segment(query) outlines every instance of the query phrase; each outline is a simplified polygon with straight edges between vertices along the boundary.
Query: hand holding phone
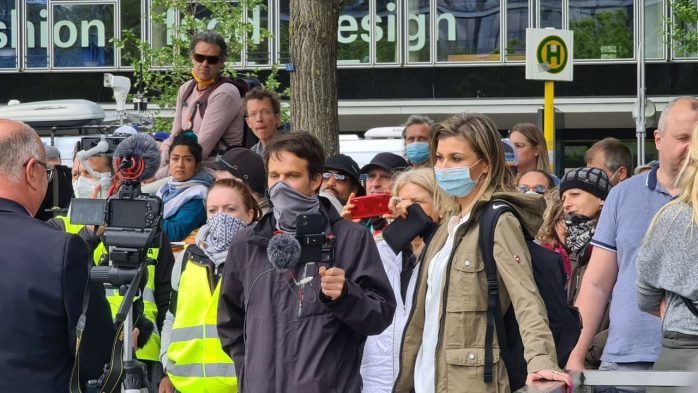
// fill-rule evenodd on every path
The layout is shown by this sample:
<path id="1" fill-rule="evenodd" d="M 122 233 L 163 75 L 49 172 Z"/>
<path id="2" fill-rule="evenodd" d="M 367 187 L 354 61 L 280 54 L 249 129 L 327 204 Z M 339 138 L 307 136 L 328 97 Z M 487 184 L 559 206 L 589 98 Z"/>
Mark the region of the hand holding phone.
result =
<path id="1" fill-rule="evenodd" d="M 391 197 L 389 193 L 351 198 L 350 203 L 354 205 L 354 207 L 351 211 L 351 215 L 352 219 L 358 219 L 370 217 L 381 217 L 386 214 L 390 214 L 389 204 Z"/>

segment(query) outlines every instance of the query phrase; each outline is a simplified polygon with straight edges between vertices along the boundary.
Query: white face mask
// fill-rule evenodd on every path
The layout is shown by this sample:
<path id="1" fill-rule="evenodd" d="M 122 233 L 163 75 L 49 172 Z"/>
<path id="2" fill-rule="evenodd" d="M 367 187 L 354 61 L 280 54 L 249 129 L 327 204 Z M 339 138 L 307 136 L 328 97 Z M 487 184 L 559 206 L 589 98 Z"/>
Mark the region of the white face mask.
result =
<path id="1" fill-rule="evenodd" d="M 73 185 L 74 195 L 77 198 L 91 198 L 95 187 L 99 184 L 97 180 L 94 180 L 83 176 L 79 176 L 77 180 Z M 97 196 L 98 199 L 106 199 L 109 191 L 109 187 L 110 180 L 107 180 L 109 183 L 105 182 L 107 184 L 102 184 L 99 194 Z"/>

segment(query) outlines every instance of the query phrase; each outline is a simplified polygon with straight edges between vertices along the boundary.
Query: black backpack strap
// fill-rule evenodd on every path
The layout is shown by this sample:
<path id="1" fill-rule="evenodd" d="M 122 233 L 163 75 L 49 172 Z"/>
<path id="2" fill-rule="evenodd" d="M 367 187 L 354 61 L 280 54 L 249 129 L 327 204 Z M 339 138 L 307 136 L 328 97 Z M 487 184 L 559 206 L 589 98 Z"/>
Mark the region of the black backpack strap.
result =
<path id="1" fill-rule="evenodd" d="M 695 304 L 691 300 L 687 298 L 677 294 L 682 300 L 684 304 L 694 316 L 698 317 L 698 308 L 696 308 Z"/>
<path id="2" fill-rule="evenodd" d="M 512 210 L 511 206 L 507 203 L 502 201 L 492 201 L 484 207 L 479 219 L 479 247 L 482 257 L 487 278 L 487 291 L 488 295 L 487 304 L 487 321 L 485 341 L 485 356 L 484 383 L 491 383 L 493 378 L 493 335 L 496 328 L 501 353 L 504 357 L 504 352 L 508 345 L 503 322 L 499 294 L 499 288 L 496 265 L 494 257 L 494 236 L 496 224 L 501 214 Z"/>

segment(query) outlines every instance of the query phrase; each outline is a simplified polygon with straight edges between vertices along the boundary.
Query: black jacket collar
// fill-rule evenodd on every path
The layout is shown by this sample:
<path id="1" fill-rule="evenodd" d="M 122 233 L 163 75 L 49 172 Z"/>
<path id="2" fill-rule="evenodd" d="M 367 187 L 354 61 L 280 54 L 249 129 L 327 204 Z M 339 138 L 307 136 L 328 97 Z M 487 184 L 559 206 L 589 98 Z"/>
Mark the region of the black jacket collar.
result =
<path id="1" fill-rule="evenodd" d="M 22 214 L 29 216 L 31 216 L 27 209 L 18 203 L 12 200 L 4 198 L 0 198 L 0 211 L 10 212 Z"/>
<path id="2" fill-rule="evenodd" d="M 263 216 L 253 229 L 248 242 L 265 248 L 276 230 L 276 224 L 272 209 L 270 212 Z M 342 219 L 342 218 L 328 199 L 318 196 L 320 202 L 319 206 L 320 206 L 319 212 L 323 215 L 326 223 L 329 223 L 330 227 L 334 227 L 335 224 Z"/>

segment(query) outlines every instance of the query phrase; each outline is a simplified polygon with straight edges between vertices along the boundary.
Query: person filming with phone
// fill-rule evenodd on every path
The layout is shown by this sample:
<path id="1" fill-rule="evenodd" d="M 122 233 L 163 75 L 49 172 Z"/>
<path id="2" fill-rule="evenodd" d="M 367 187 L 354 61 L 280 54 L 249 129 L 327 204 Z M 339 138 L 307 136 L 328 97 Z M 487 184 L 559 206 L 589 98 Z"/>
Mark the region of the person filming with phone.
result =
<path id="1" fill-rule="evenodd" d="M 218 310 L 218 334 L 224 351 L 230 355 L 235 364 L 239 392 L 270 393 L 360 392 L 362 384 L 360 373 L 361 356 L 366 337 L 380 333 L 391 324 L 395 308 L 395 298 L 381 263 L 375 243 L 368 232 L 359 225 L 342 219 L 327 199 L 317 196 L 322 181 L 325 153 L 318 139 L 306 132 L 296 132 L 277 137 L 265 147 L 265 160 L 272 211 L 261 218 L 257 225 L 240 230 L 233 238 L 226 261 Z"/>

